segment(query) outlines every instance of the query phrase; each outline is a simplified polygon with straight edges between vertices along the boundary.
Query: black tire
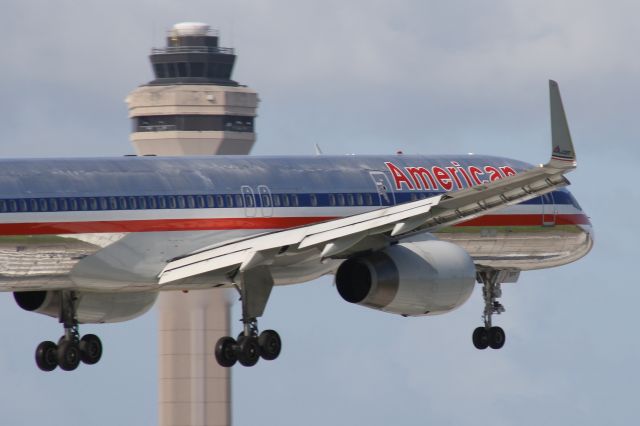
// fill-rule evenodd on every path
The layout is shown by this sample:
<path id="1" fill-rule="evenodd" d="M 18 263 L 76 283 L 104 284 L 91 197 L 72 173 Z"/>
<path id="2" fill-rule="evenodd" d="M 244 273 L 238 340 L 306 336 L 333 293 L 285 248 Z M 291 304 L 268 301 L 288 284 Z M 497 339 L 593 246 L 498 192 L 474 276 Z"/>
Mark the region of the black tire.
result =
<path id="1" fill-rule="evenodd" d="M 237 347 L 237 354 L 238 360 L 241 365 L 248 367 L 254 366 L 258 361 L 260 357 L 260 347 L 258 343 L 258 339 L 254 337 L 245 337 L 247 336 L 241 338 L 238 342 Z"/>
<path id="2" fill-rule="evenodd" d="M 486 349 L 489 345 L 489 334 L 487 330 L 483 327 L 479 327 L 474 330 L 472 338 L 474 346 L 478 349 L 482 350 Z"/>
<path id="3" fill-rule="evenodd" d="M 281 351 L 282 347 L 281 339 L 279 335 L 276 331 L 272 330 L 264 330 L 260 335 L 258 339 L 258 343 L 260 348 L 260 355 L 263 359 L 268 360 L 275 360 L 279 355 Z"/>
<path id="4" fill-rule="evenodd" d="M 219 365 L 223 367 L 231 367 L 236 363 L 237 359 L 236 350 L 237 342 L 232 337 L 226 336 L 221 338 L 217 341 L 214 353 L 215 353 L 215 357 Z"/>
<path id="5" fill-rule="evenodd" d="M 74 341 L 65 340 L 58 346 L 57 355 L 58 366 L 62 369 L 66 371 L 70 371 L 75 370 L 78 366 L 80 362 L 81 358 L 80 351 L 78 344 Z"/>
<path id="6" fill-rule="evenodd" d="M 491 327 L 489 331 L 489 344 L 492 349 L 499 349 L 503 347 L 506 341 L 506 335 L 504 331 L 501 327 Z"/>
<path id="7" fill-rule="evenodd" d="M 35 354 L 35 358 L 37 366 L 43 371 L 49 372 L 54 370 L 58 366 L 57 357 L 57 346 L 54 342 L 48 341 L 43 341 L 37 346 Z"/>
<path id="8" fill-rule="evenodd" d="M 102 345 L 101 341 L 97 335 L 91 334 L 87 334 L 81 338 L 79 345 L 81 360 L 84 363 L 90 365 L 96 364 L 101 359 L 102 353 Z"/>

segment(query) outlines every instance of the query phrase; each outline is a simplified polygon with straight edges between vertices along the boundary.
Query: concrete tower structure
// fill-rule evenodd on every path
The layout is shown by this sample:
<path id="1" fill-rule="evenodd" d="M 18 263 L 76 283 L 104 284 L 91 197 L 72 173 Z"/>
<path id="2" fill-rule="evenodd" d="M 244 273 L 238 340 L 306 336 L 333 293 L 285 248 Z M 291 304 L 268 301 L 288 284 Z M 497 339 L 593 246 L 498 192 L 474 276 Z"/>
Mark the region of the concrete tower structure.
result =
<path id="1" fill-rule="evenodd" d="M 254 122 L 258 100 L 256 92 L 231 80 L 235 57 L 233 49 L 218 46 L 218 34 L 210 29 L 208 25 L 199 23 L 181 23 L 174 26 L 168 35 L 166 48 L 153 48 L 150 57 L 155 79 L 135 89 L 126 99 L 133 124 L 131 140 L 138 155 L 191 155 L 248 154 L 256 140 Z M 220 367 L 215 360 L 213 353 L 216 341 L 223 335 L 230 335 L 229 306 L 223 290 L 204 290 L 187 293 L 162 293 L 159 298 L 159 420 L 160 426 L 223 426 L 231 424 L 231 396 L 230 369 Z"/>

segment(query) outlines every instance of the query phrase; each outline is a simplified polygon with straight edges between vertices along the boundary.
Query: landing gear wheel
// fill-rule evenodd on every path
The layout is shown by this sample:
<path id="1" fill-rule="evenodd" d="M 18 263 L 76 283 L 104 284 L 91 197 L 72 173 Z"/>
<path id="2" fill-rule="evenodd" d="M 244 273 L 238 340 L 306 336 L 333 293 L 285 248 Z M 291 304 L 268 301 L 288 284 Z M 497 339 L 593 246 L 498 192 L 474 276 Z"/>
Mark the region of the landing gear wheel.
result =
<path id="1" fill-rule="evenodd" d="M 37 346 L 35 354 L 35 358 L 37 366 L 43 371 L 52 371 L 58 366 L 57 357 L 57 346 L 54 342 L 48 341 L 43 341 Z"/>
<path id="2" fill-rule="evenodd" d="M 282 346 L 280 336 L 276 331 L 272 330 L 265 330 L 259 335 L 258 342 L 260 350 L 260 355 L 263 359 L 268 360 L 275 360 L 279 355 L 281 351 Z"/>
<path id="3" fill-rule="evenodd" d="M 235 350 L 237 343 L 232 337 L 226 336 L 219 339 L 216 344 L 215 351 L 215 356 L 217 361 L 220 366 L 225 367 L 230 367 L 234 365 L 238 359 Z"/>
<path id="4" fill-rule="evenodd" d="M 482 350 L 486 349 L 489 345 L 489 334 L 485 327 L 479 327 L 474 330 L 472 338 L 474 346 L 478 349 Z"/>
<path id="5" fill-rule="evenodd" d="M 254 366 L 258 361 L 260 357 L 260 347 L 258 343 L 258 339 L 254 337 L 250 336 L 244 336 L 238 341 L 237 348 L 237 354 L 238 360 L 241 365 L 248 367 Z"/>
<path id="6" fill-rule="evenodd" d="M 58 364 L 60 368 L 66 371 L 70 371 L 75 370 L 78 366 L 80 362 L 80 350 L 77 343 L 72 340 L 66 340 L 58 346 L 57 354 L 57 358 Z"/>
<path id="7" fill-rule="evenodd" d="M 96 335 L 92 334 L 87 334 L 81 338 L 79 346 L 81 361 L 86 364 L 91 365 L 95 364 L 101 359 L 102 353 L 102 344 L 100 339 Z"/>
<path id="8" fill-rule="evenodd" d="M 504 345 L 506 340 L 506 336 L 504 330 L 500 327 L 491 327 L 488 332 L 488 336 L 489 346 L 493 349 L 501 349 Z"/>

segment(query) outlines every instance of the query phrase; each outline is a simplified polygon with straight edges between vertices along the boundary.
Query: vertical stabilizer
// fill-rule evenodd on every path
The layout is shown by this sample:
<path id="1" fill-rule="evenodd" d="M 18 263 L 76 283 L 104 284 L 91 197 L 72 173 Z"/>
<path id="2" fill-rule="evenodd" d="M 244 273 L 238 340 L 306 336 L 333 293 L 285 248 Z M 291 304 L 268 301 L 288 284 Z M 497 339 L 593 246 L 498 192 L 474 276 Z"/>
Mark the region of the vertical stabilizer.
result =
<path id="1" fill-rule="evenodd" d="M 576 156 L 571 137 L 559 89 L 558 83 L 552 80 L 549 81 L 550 99 L 550 112 L 552 140 L 552 147 L 551 160 L 549 165 L 555 168 L 575 168 L 577 164 L 576 161 Z"/>

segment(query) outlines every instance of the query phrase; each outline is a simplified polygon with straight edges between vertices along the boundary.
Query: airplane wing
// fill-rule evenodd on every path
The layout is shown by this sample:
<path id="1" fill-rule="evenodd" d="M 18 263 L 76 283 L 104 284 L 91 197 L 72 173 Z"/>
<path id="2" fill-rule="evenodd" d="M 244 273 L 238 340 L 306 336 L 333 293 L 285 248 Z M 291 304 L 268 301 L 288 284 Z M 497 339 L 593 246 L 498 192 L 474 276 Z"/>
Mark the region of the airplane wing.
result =
<path id="1" fill-rule="evenodd" d="M 321 254 L 321 258 L 339 258 L 355 248 L 362 251 L 375 248 L 374 243 L 380 237 L 390 242 L 420 232 L 427 232 L 469 220 L 506 206 L 519 203 L 544 194 L 570 183 L 563 175 L 576 168 L 576 157 L 557 83 L 550 80 L 550 102 L 552 133 L 552 155 L 548 163 L 496 181 L 416 201 L 319 223 L 252 236 L 170 261 L 159 275 L 159 283 L 164 284 L 215 271 L 237 271 L 242 273 L 259 266 L 269 266 L 283 253 L 317 247 Z"/>

